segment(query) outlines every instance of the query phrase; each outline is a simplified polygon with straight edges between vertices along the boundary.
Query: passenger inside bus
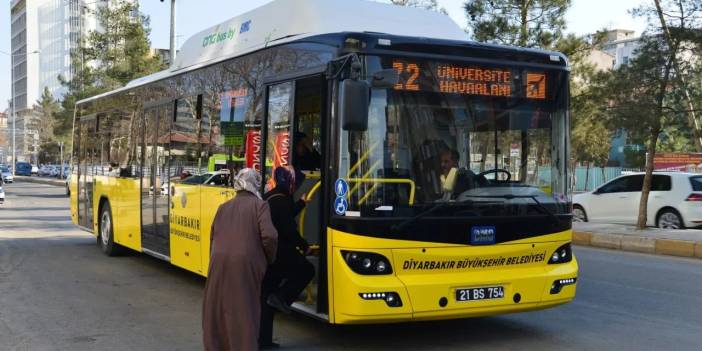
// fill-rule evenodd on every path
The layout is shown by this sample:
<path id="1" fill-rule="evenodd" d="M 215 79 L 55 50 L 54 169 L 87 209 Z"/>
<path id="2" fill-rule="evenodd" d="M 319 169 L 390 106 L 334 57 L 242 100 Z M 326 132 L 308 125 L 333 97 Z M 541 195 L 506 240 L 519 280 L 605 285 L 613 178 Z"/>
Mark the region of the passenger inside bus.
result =
<path id="1" fill-rule="evenodd" d="M 318 171 L 321 167 L 321 156 L 313 146 L 310 138 L 303 132 L 297 132 L 295 135 L 295 156 L 293 161 L 297 169 L 305 171 Z"/>

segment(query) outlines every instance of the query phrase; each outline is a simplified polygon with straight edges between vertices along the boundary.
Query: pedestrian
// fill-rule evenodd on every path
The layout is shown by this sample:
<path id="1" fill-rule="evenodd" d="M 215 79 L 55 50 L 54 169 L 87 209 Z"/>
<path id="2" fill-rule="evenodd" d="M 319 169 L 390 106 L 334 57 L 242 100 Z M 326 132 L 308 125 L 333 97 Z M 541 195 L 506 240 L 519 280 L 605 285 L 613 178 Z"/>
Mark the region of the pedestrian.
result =
<path id="1" fill-rule="evenodd" d="M 296 187 L 302 183 L 304 176 L 303 172 L 296 173 L 292 166 L 277 167 L 274 172 L 275 187 L 263 196 L 270 206 L 273 223 L 279 235 L 279 243 L 276 260 L 269 268 L 264 279 L 263 294 L 261 298 L 261 327 L 259 341 L 260 347 L 264 349 L 277 348 L 278 344 L 273 342 L 273 322 L 275 309 L 288 313 L 291 305 L 313 278 L 315 273 L 314 266 L 305 258 L 310 251 L 310 246 L 300 234 L 297 229 L 295 218 L 306 205 L 304 199 L 294 202 L 293 197 Z"/>
<path id="2" fill-rule="evenodd" d="M 234 183 L 235 197 L 221 205 L 217 211 L 211 229 L 211 242 L 209 271 L 204 293 L 203 310 L 203 341 L 205 350 L 218 351 L 234 350 L 239 351 L 258 350 L 258 338 L 260 322 L 260 300 L 262 283 L 267 266 L 275 260 L 278 235 L 271 221 L 269 206 L 260 197 L 261 175 L 252 168 L 245 168 L 239 172 Z"/>

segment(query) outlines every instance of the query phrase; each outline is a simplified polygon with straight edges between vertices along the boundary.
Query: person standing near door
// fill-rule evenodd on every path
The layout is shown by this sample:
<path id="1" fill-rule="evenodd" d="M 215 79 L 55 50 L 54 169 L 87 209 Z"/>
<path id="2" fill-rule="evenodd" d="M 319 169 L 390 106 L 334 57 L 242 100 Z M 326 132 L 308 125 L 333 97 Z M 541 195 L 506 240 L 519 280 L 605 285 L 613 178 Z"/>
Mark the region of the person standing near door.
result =
<path id="1" fill-rule="evenodd" d="M 261 175 L 252 168 L 246 168 L 239 172 L 233 186 L 237 193 L 235 197 L 221 205 L 218 209 L 211 228 L 211 246 L 209 271 L 204 293 L 203 308 L 203 342 L 205 351 L 235 350 L 239 351 L 258 350 L 258 338 L 260 322 L 260 300 L 262 284 L 267 265 L 273 262 L 276 256 L 278 234 L 273 225 L 268 204 L 262 200 L 258 191 L 261 186 Z"/>
<path id="2" fill-rule="evenodd" d="M 264 279 L 263 292 L 261 299 L 262 310 L 259 344 L 262 349 L 279 347 L 272 339 L 274 314 L 276 309 L 288 313 L 289 307 L 296 299 L 313 278 L 315 273 L 314 267 L 301 252 L 309 253 L 309 245 L 300 234 L 297 229 L 295 218 L 306 205 L 304 199 L 294 203 L 293 196 L 296 188 L 304 179 L 304 174 L 300 172 L 296 174 L 295 169 L 290 166 L 284 166 L 274 169 L 275 188 L 263 195 L 270 206 L 273 223 L 279 234 L 279 243 L 276 261 L 269 268 Z"/>

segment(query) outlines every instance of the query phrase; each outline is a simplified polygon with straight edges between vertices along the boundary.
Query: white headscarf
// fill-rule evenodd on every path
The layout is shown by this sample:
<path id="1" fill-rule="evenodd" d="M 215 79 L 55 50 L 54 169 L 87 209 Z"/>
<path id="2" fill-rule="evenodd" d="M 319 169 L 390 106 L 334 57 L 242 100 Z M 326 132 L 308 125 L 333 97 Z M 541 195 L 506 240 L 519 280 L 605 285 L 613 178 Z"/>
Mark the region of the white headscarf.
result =
<path id="1" fill-rule="evenodd" d="M 261 196 L 259 190 L 261 186 L 261 176 L 259 172 L 251 168 L 245 168 L 240 170 L 234 180 L 234 184 L 233 186 L 236 191 L 248 191 L 256 196 L 261 200 Z"/>

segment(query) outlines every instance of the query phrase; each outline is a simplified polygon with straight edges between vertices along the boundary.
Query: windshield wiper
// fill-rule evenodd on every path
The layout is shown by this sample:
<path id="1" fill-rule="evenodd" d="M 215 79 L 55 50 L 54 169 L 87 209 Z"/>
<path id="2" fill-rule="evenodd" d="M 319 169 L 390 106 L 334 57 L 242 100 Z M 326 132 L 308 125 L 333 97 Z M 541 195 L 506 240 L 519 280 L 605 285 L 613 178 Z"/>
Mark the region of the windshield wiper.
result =
<path id="1" fill-rule="evenodd" d="M 559 224 L 560 220 L 555 214 L 546 207 L 537 199 L 537 195 L 522 195 L 507 194 L 503 195 L 461 195 L 462 197 L 479 198 L 498 198 L 503 199 L 510 200 L 518 198 L 527 198 L 533 200 L 537 208 L 540 210 L 550 218 L 551 218 L 554 224 Z"/>

